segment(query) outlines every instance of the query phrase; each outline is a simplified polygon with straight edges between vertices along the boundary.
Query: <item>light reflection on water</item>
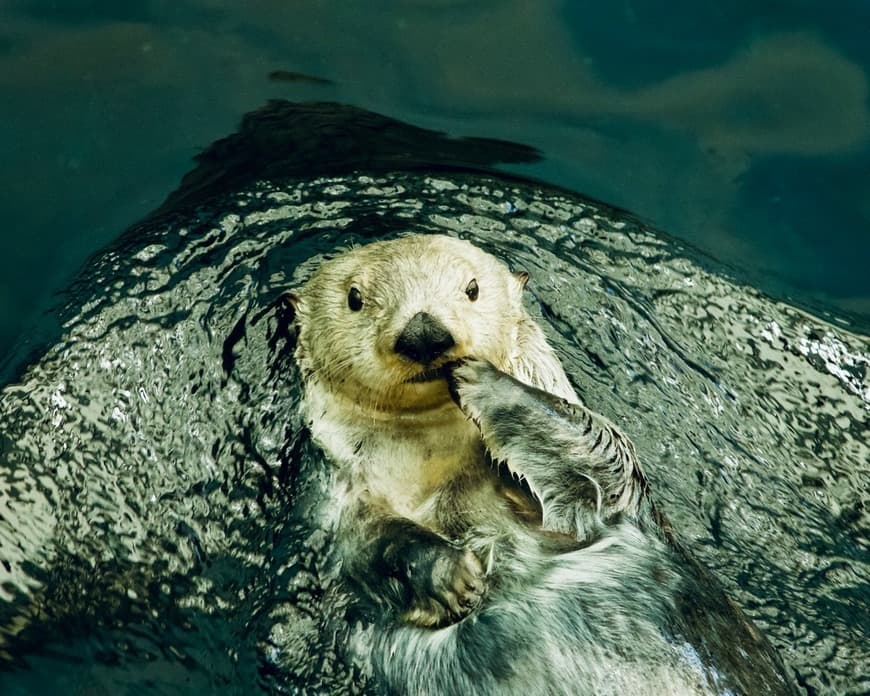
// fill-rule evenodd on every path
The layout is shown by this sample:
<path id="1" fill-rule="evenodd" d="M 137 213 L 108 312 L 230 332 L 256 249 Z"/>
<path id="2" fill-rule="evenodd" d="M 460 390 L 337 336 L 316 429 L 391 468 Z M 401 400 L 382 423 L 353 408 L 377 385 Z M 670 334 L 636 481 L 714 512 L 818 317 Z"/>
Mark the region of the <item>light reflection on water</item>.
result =
<path id="1" fill-rule="evenodd" d="M 135 688 L 144 692 L 280 690 L 287 683 L 334 690 L 365 682 L 341 663 L 343 597 L 327 537 L 310 523 L 320 498 L 323 463 L 298 433 L 298 385 L 278 296 L 312 270 L 319 254 L 404 231 L 457 233 L 532 274 L 530 302 L 586 403 L 615 421 L 634 439 L 653 485 L 654 495 L 689 545 L 770 637 L 796 676 L 810 691 L 864 693 L 870 688 L 866 637 L 868 513 L 867 508 L 870 343 L 710 271 L 704 263 L 631 218 L 568 194 L 472 175 L 336 177 L 282 186 L 264 184 L 223 200 L 220 210 L 173 215 L 145 224 L 94 261 L 71 295 L 63 337 L 0 397 L 0 626 L 3 693 L 24 693 L 53 686 Z"/>

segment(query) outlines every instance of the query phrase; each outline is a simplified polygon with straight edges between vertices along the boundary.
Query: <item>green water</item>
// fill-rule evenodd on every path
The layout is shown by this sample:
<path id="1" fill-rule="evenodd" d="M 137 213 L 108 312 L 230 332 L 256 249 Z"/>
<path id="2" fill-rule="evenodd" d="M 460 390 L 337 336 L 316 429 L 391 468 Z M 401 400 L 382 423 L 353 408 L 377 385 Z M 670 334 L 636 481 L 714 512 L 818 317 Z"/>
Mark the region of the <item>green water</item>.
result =
<path id="1" fill-rule="evenodd" d="M 821 314 L 828 311 L 851 318 L 857 330 L 867 333 L 870 314 L 870 211 L 867 77 L 870 6 L 860 0 L 830 4 L 818 2 L 619 2 L 416 0 L 365 3 L 259 2 L 243 6 L 227 0 L 113 2 L 94 0 L 10 0 L 0 6 L 0 206 L 0 355 L 19 339 L 27 341 L 83 261 L 164 200 L 200 149 L 235 129 L 242 115 L 272 98 L 337 100 L 451 133 L 509 139 L 539 148 L 545 159 L 523 171 L 630 210 L 728 264 L 752 284 Z M 295 73 L 318 76 L 329 83 L 290 78 Z"/>

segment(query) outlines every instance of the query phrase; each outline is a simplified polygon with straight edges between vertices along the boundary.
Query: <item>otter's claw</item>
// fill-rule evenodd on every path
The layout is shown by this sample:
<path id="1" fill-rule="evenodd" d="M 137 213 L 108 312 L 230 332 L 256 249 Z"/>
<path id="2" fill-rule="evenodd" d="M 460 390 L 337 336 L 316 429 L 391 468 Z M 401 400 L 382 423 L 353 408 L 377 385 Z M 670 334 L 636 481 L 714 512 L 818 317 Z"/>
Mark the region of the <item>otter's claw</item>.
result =
<path id="1" fill-rule="evenodd" d="M 425 574 L 427 570 L 429 577 L 416 578 L 416 584 L 425 585 L 425 591 L 419 593 L 414 600 L 410 609 L 403 614 L 404 620 L 422 627 L 435 627 L 457 622 L 466 616 L 479 604 L 485 588 L 481 563 L 471 551 L 445 547 L 432 562 L 430 567 L 419 569 Z"/>

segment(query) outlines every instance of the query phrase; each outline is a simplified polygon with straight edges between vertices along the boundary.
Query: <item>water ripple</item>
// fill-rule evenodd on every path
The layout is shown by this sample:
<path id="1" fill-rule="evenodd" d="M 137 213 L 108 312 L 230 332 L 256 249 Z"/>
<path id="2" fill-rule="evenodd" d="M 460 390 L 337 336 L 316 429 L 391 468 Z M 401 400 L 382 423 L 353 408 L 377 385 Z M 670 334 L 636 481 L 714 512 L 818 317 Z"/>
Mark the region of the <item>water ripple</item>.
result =
<path id="1" fill-rule="evenodd" d="M 221 210 L 171 216 L 140 225 L 94 261 L 69 294 L 62 337 L 0 396 L 0 675 L 20 690 L 77 677 L 77 664 L 89 664 L 88 683 L 119 689 L 249 692 L 253 686 L 277 693 L 301 684 L 313 690 L 356 691 L 367 681 L 342 663 L 343 597 L 328 536 L 311 522 L 321 501 L 323 466 L 304 436 L 298 415 L 298 376 L 291 360 L 292 337 L 278 299 L 310 273 L 320 258 L 357 243 L 408 231 L 459 234 L 532 274 L 529 299 L 584 400 L 630 433 L 648 470 L 655 496 L 690 546 L 769 635 L 809 693 L 859 693 L 870 691 L 868 656 L 868 437 L 870 341 L 742 286 L 631 217 L 564 193 L 469 175 L 397 175 L 331 177 L 281 186 L 262 183 L 222 202 Z"/>

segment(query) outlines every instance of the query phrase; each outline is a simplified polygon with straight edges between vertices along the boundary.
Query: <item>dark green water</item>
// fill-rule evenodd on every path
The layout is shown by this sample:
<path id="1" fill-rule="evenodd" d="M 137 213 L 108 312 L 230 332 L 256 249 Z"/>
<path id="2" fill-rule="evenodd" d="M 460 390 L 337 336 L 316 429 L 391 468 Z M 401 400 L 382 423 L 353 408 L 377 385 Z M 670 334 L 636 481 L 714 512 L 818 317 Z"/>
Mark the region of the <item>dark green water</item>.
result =
<path id="1" fill-rule="evenodd" d="M 453 134 L 504 138 L 538 147 L 545 159 L 522 170 L 634 212 L 728 264 L 751 283 L 815 311 L 847 315 L 864 334 L 870 324 L 870 233 L 867 68 L 870 63 L 870 5 L 863 1 L 709 2 L 629 0 L 611 3 L 504 0 L 415 0 L 365 3 L 281 2 L 270 0 L 241 5 L 227 0 L 142 0 L 131 4 L 100 0 L 8 0 L 0 5 L 0 206 L 0 354 L 30 329 L 88 256 L 158 205 L 174 187 L 195 153 L 236 127 L 241 116 L 270 98 L 325 99 L 349 103 Z M 331 82 L 292 79 L 293 72 L 316 76 Z"/>

